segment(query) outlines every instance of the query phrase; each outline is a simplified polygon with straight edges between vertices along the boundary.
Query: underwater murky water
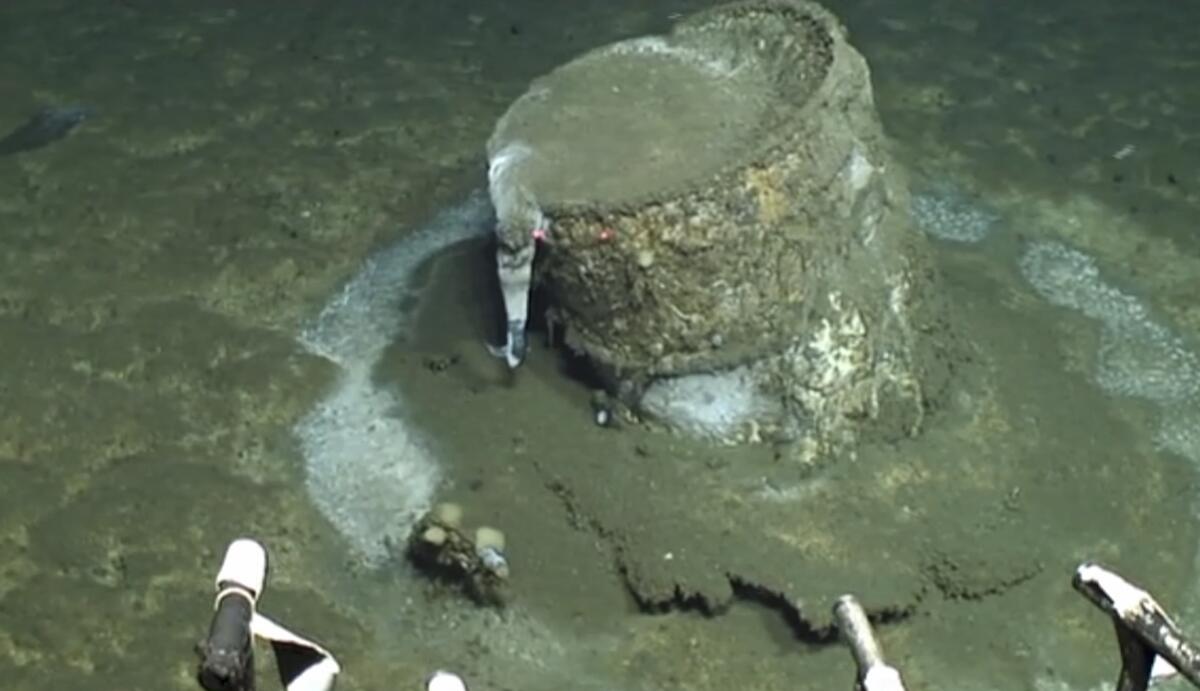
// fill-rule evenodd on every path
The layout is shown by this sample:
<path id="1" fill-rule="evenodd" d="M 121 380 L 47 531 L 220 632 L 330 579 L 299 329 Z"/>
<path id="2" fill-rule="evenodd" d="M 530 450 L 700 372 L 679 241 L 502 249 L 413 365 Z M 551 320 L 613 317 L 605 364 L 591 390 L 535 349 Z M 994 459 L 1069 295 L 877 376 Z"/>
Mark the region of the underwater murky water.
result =
<path id="1" fill-rule="evenodd" d="M 330 646 L 344 665 L 340 689 L 414 688 L 436 666 L 462 671 L 477 689 L 849 688 L 850 656 L 791 622 L 778 604 L 743 591 L 721 616 L 675 610 L 648 615 L 632 599 L 618 544 L 598 529 L 645 519 L 682 534 L 690 511 L 719 516 L 740 504 L 798 506 L 870 542 L 888 529 L 912 539 L 903 549 L 976 544 L 979 565 L 1009 569 L 980 585 L 931 573 L 916 611 L 879 629 L 884 647 L 915 689 L 1102 689 L 1117 671 L 1109 624 L 1068 587 L 1072 566 L 1099 557 L 1162 597 L 1187 631 L 1198 628 L 1196 470 L 1200 446 L 1200 57 L 1191 46 L 1196 7 L 1086 3 L 830 3 L 871 65 L 881 117 L 914 181 L 916 226 L 930 235 L 964 333 L 977 348 L 956 403 L 921 438 L 815 474 L 779 465 L 769 448 L 713 449 L 638 428 L 600 429 L 591 423 L 587 381 L 557 350 L 536 342 L 527 367 L 511 379 L 483 347 L 498 318 L 483 240 L 489 209 L 470 192 L 481 184 L 482 144 L 496 118 L 531 78 L 590 46 L 654 30 L 702 3 L 576 3 L 560 8 L 386 3 L 275 8 L 235 4 L 15 2 L 0 10 L 0 121 L 17 127 L 42 104 L 87 104 L 96 113 L 63 140 L 0 160 L 0 438 L 0 675 L 10 689 L 193 688 L 191 646 L 206 627 L 214 572 L 226 542 L 247 533 L 264 541 L 274 562 L 263 610 Z M 462 502 L 470 520 L 502 526 L 510 536 L 514 604 L 504 613 L 474 608 L 452 590 L 427 583 L 383 549 L 381 534 L 400 535 L 433 500 Z M 866 513 L 842 491 L 873 477 L 924 503 Z M 734 521 L 729 536 L 710 545 L 733 563 L 760 539 Z M 926 496 L 910 489 L 937 482 L 959 490 Z M 910 531 L 894 517 L 932 516 Z M 720 489 L 730 504 L 697 505 Z"/>

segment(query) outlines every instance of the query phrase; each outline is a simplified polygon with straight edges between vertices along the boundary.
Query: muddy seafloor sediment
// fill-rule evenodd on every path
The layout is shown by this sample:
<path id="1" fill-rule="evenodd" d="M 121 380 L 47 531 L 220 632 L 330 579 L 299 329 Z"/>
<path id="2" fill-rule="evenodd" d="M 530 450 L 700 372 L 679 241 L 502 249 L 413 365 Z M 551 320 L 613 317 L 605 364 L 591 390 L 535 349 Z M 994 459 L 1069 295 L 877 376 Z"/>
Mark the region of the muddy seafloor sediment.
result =
<path id="1" fill-rule="evenodd" d="M 1121 565 L 1155 562 L 1165 589 L 1182 588 L 1192 567 L 1193 530 L 1177 531 L 1178 516 L 1192 510 L 1189 497 L 1167 489 L 1191 483 L 1189 467 L 1159 462 L 1145 435 L 1086 379 L 1066 367 L 1052 328 L 1054 312 L 1033 299 L 1003 304 L 1027 290 L 1001 259 L 1009 250 L 1001 239 L 988 262 L 946 251 L 942 257 L 964 333 L 977 345 L 973 363 L 962 367 L 953 406 L 936 413 L 921 438 L 813 467 L 798 467 L 784 448 L 712 447 L 630 425 L 599 429 L 592 421 L 585 378 L 561 351 L 536 347 L 527 367 L 511 377 L 479 346 L 480 330 L 462 326 L 490 300 L 488 280 L 464 280 L 485 257 L 480 247 L 465 246 L 437 260 L 413 344 L 392 350 L 381 370 L 404 394 L 418 426 L 431 431 L 451 468 L 446 495 L 510 533 L 516 602 L 549 622 L 560 619 L 564 602 L 573 602 L 570 619 L 622 627 L 628 613 L 657 614 L 668 628 L 684 613 L 709 615 L 708 624 L 727 643 L 719 664 L 730 670 L 752 665 L 776 628 L 799 649 L 833 642 L 829 606 L 840 593 L 854 592 L 905 641 L 893 652 L 926 661 L 913 672 L 917 684 L 942 674 L 928 657 L 952 666 L 958 646 L 977 646 L 1003 650 L 985 664 L 1003 676 L 1029 674 L 1030 657 L 1066 673 L 1073 660 L 1043 660 L 1030 651 L 1051 637 L 1074 637 L 1074 631 L 1038 622 L 1068 616 L 1069 572 L 1085 557 Z M 825 668 L 823 658 L 796 654 L 761 678 L 764 689 Z M 742 609 L 760 612 L 774 627 L 730 615 Z M 1112 541 L 1135 524 L 1141 527 L 1135 545 Z M 973 626 L 957 617 L 962 607 L 976 612 Z M 671 669 L 669 648 L 664 649 L 662 669 Z M 1102 629 L 1087 639 L 1103 641 L 1109 633 Z M 633 652 L 618 645 L 617 660 Z"/>
<path id="2" fill-rule="evenodd" d="M 375 378 L 417 404 L 413 422 L 445 437 L 445 495 L 510 532 L 515 604 L 505 617 L 475 612 L 454 595 L 413 579 L 405 567 L 365 570 L 308 499 L 293 427 L 335 381 L 335 369 L 297 346 L 295 334 L 373 250 L 388 245 L 478 184 L 483 142 L 496 118 L 533 76 L 600 42 L 657 29 L 676 8 L 578 4 L 558 15 L 516 5 L 482 11 L 457 5 L 290 8 L 174 4 L 101 6 L 13 2 L 5 7 L 0 73 L 14 95 L 0 113 L 15 128 L 43 103 L 87 103 L 97 116 L 49 147 L 0 159 L 0 337 L 7 366 L 0 394 L 0 665 L 9 689 L 193 688 L 191 646 L 206 627 L 212 576 L 227 540 L 252 533 L 272 548 L 272 582 L 263 609 L 338 651 L 346 690 L 410 686 L 435 665 L 464 670 L 483 688 L 840 688 L 851 680 L 845 652 L 798 637 L 777 602 L 743 589 L 725 615 L 707 618 L 662 595 L 682 572 L 698 592 L 721 592 L 733 574 L 772 590 L 756 566 L 784 571 L 764 534 L 815 557 L 800 567 L 815 580 L 828 563 L 849 565 L 856 538 L 874 546 L 889 529 L 915 568 L 887 587 L 911 595 L 912 615 L 881 628 L 883 643 L 915 684 L 928 688 L 1090 688 L 1113 673 L 1109 624 L 1066 587 L 1071 565 L 1102 557 L 1192 616 L 1187 584 L 1195 554 L 1192 467 L 1155 447 L 1160 410 L 1142 401 L 1102 395 L 1092 381 L 1099 334 L 1089 319 L 1045 304 L 1016 273 L 1022 242 L 1060 237 L 1098 257 L 1110 279 L 1143 299 L 1189 343 L 1200 341 L 1195 224 L 1200 174 L 1188 117 L 1200 104 L 1185 6 L 1128 25 L 1123 6 L 1011 4 L 832 5 L 871 64 L 881 116 L 905 163 L 927 176 L 966 180 L 1008 219 L 981 247 L 940 246 L 947 283 L 981 352 L 963 398 L 925 438 L 811 475 L 776 464 L 767 448 L 726 453 L 634 430 L 603 430 L 590 425 L 585 390 L 559 372 L 555 354 L 537 348 L 518 382 L 508 382 L 480 345 L 478 287 L 462 288 L 452 258 L 435 265 L 417 341 L 390 349 Z M 649 570 L 676 539 L 706 546 L 681 569 Z M 779 522 L 745 524 L 743 506 L 779 494 Z M 668 605 L 658 616 L 642 614 L 630 591 Z M 428 358 L 458 357 L 437 373 Z"/>

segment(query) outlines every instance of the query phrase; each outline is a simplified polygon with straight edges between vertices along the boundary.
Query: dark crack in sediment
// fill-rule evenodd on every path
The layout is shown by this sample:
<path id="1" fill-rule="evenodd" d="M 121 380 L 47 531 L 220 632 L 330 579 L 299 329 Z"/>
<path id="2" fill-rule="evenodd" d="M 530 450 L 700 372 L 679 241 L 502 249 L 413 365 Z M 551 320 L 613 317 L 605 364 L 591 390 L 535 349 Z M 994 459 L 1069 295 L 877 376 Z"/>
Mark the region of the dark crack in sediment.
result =
<path id="1" fill-rule="evenodd" d="M 535 463 L 535 467 L 544 480 L 544 486 L 559 499 L 565 510 L 568 522 L 573 528 L 591 533 L 610 551 L 614 568 L 640 612 L 651 615 L 661 615 L 676 612 L 692 612 L 711 618 L 721 617 L 738 603 L 753 603 L 776 613 L 799 642 L 812 646 L 822 646 L 838 643 L 839 633 L 829 616 L 815 618 L 805 611 L 805 604 L 795 601 L 783 593 L 735 573 L 726 573 L 722 575 L 728 586 L 729 597 L 717 598 L 708 593 L 694 590 L 677 581 L 666 588 L 648 588 L 640 577 L 636 562 L 628 559 L 628 550 L 623 533 L 608 526 L 601 520 L 581 508 L 574 491 L 565 483 L 548 472 L 541 464 Z M 874 625 L 887 625 L 901 622 L 912 616 L 924 594 L 923 590 L 914 601 L 906 605 L 868 608 L 868 617 Z"/>
<path id="2" fill-rule="evenodd" d="M 1045 566 L 1040 561 L 1024 559 L 1008 560 L 998 557 L 991 559 L 977 559 L 955 558 L 941 551 L 931 554 L 924 566 L 923 570 L 929 582 L 946 600 L 976 601 L 1001 595 L 1033 579 L 1043 572 Z"/>

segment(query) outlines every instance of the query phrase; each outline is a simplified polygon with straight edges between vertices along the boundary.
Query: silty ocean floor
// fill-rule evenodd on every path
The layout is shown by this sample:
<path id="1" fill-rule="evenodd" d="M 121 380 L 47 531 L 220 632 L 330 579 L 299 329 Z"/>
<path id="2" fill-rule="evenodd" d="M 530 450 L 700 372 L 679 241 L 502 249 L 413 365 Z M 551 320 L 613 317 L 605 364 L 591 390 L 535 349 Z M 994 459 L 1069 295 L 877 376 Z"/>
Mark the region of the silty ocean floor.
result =
<path id="1" fill-rule="evenodd" d="M 487 215 L 470 197 L 482 182 L 483 142 L 497 118 L 532 78 L 583 50 L 620 37 L 654 32 L 700 3 L 576 3 L 564 10 L 455 3 L 269 9 L 241 4 L 10 2 L 3 11 L 0 70 L 7 91 L 0 119 L 15 129 L 43 104 L 88 104 L 96 114 L 49 147 L 0 158 L 0 334 L 7 370 L 0 389 L 0 671 L 10 689 L 193 688 L 191 646 L 205 632 L 214 571 L 229 539 L 253 534 L 272 550 L 272 576 L 263 610 L 334 648 L 345 667 L 340 689 L 415 688 L 438 665 L 468 673 L 477 689 L 844 688 L 852 677 L 844 650 L 799 639 L 776 609 L 748 598 L 722 616 L 637 612 L 603 542 L 574 525 L 547 477 L 611 477 L 612 449 L 642 443 L 656 460 L 706 458 L 705 472 L 764 462 L 751 451 L 716 452 L 651 436 L 592 428 L 584 388 L 562 374 L 553 353 L 538 347 L 520 381 L 509 383 L 480 345 L 496 315 L 478 240 L 450 247 L 433 227 L 469 236 Z M 1017 393 L 994 399 L 1025 426 L 999 433 L 1050 440 L 1045 450 L 1009 459 L 1002 444 L 973 463 L 1003 465 L 1030 482 L 1048 469 L 1097 481 L 1129 470 L 1161 484 L 1161 503 L 1141 510 L 1177 517 L 1177 534 L 1147 537 L 1136 519 L 1004 590 L 962 601 L 934 588 L 917 615 L 881 630 L 883 643 L 917 687 L 935 689 L 1101 689 L 1116 671 L 1109 625 L 1068 589 L 1069 565 L 1100 556 L 1161 595 L 1189 631 L 1200 618 L 1194 583 L 1200 286 L 1200 63 L 1188 46 L 1195 8 L 1059 3 L 930 3 L 831 3 L 871 65 L 880 115 L 914 181 L 916 226 L 929 234 L 983 361 Z M 518 598 L 505 615 L 476 610 L 389 562 L 368 533 L 401 529 L 420 506 L 445 497 L 510 533 Z M 1024 511 L 1042 524 L 1018 537 L 1034 547 L 1077 516 L 1119 505 L 1120 492 L 1056 503 L 1023 485 Z M 898 469 L 946 464 L 948 430 L 891 458 Z M 537 468 L 529 448 L 569 441 L 578 449 L 570 467 Z M 1099 442 L 1129 451 L 1127 470 L 1091 462 Z M 653 510 L 669 515 L 693 500 L 662 487 Z M 360 461 L 367 483 L 330 472 Z M 426 459 L 419 472 L 397 468 L 395 459 Z M 766 490 L 785 488 L 764 469 Z"/>

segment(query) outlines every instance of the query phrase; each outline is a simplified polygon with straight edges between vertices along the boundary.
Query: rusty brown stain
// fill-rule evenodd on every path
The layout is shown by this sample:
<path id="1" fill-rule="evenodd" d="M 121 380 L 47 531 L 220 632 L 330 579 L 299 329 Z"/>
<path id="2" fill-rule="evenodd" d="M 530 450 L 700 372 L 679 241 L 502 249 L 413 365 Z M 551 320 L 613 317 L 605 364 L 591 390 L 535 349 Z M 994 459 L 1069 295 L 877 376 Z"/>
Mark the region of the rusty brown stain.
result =
<path id="1" fill-rule="evenodd" d="M 765 225 L 774 225 L 786 216 L 788 208 L 788 200 L 781 192 L 778 172 L 774 168 L 766 167 L 752 167 L 746 171 L 746 183 L 754 195 L 757 206 L 757 211 L 760 222 Z"/>

